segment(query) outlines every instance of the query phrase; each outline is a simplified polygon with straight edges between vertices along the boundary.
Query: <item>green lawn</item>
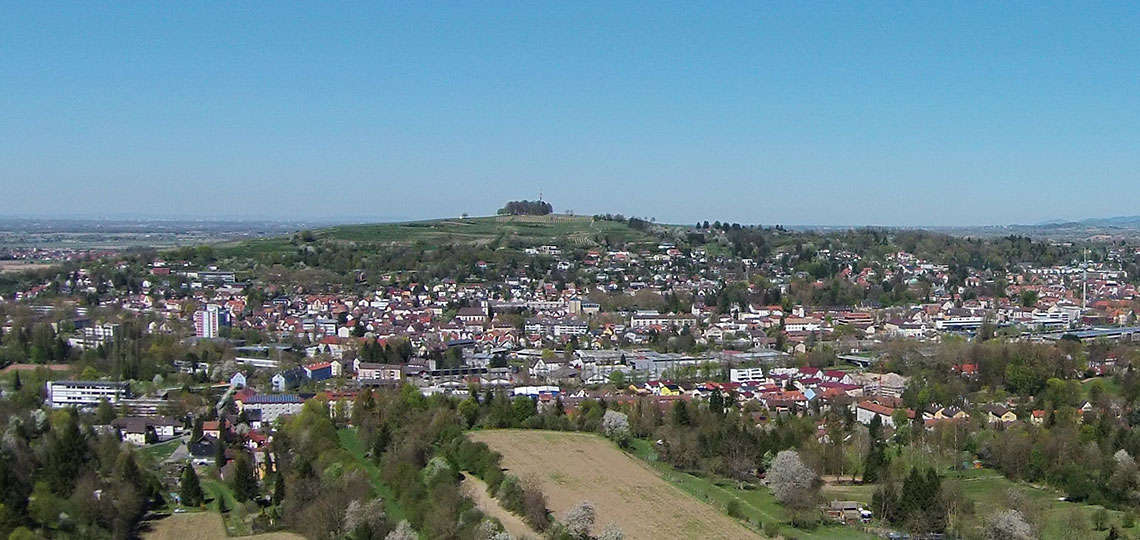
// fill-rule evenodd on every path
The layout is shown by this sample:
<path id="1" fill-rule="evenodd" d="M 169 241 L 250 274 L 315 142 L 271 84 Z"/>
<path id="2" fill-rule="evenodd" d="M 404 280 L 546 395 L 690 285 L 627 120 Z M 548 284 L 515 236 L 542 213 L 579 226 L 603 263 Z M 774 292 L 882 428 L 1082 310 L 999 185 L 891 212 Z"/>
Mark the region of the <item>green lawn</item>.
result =
<path id="1" fill-rule="evenodd" d="M 1099 381 L 1108 396 L 1119 396 L 1121 392 L 1120 385 L 1114 382 L 1113 378 L 1109 376 L 1104 376 L 1100 377 L 1094 377 L 1082 382 L 1081 387 L 1082 399 L 1089 399 L 1089 390 L 1094 381 Z"/>
<path id="2" fill-rule="evenodd" d="M 225 483 L 219 480 L 200 478 L 200 482 L 203 490 L 207 498 L 207 506 L 210 510 L 219 512 L 223 514 L 235 508 L 238 504 L 232 488 Z"/>
<path id="3" fill-rule="evenodd" d="M 976 513 L 981 516 L 985 516 L 995 508 L 1004 507 L 1010 490 L 1018 492 L 1041 507 L 1041 537 L 1044 540 L 1068 538 L 1067 525 L 1071 512 L 1075 509 L 1085 515 L 1086 520 L 1091 524 L 1093 514 L 1102 506 L 1060 501 L 1064 494 L 1053 489 L 1010 480 L 996 471 L 984 469 L 953 473 L 948 477 L 961 479 L 964 491 L 969 499 L 975 502 Z M 1111 521 L 1120 527 L 1123 512 L 1110 510 Z M 1086 531 L 1082 536 L 1086 538 L 1103 538 L 1108 532 Z M 1137 529 L 1125 529 L 1130 534 L 1135 535 Z"/>
<path id="4" fill-rule="evenodd" d="M 254 502 L 241 503 L 237 501 L 232 488 L 224 482 L 214 479 L 200 478 L 201 486 L 207 497 L 207 511 L 218 512 L 221 516 L 228 536 L 248 536 L 253 534 L 252 525 L 253 519 L 260 510 Z"/>
<path id="5" fill-rule="evenodd" d="M 150 462 L 156 464 L 160 464 L 170 456 L 182 443 L 181 438 L 176 438 L 169 441 L 144 447 L 139 450 L 139 454 L 145 459 L 151 460 Z"/>
<path id="6" fill-rule="evenodd" d="M 877 537 L 854 528 L 828 524 L 811 530 L 796 529 L 792 528 L 785 512 L 766 487 L 760 486 L 753 489 L 738 489 L 734 481 L 712 477 L 700 477 L 679 471 L 667 464 L 656 460 L 650 442 L 634 438 L 631 444 L 631 453 L 644 461 L 667 481 L 697 498 L 725 510 L 729 500 L 737 500 L 740 506 L 740 512 L 745 522 L 766 524 L 772 522 L 780 523 L 783 534 L 791 533 L 797 538 L 810 540 L 873 539 Z"/>

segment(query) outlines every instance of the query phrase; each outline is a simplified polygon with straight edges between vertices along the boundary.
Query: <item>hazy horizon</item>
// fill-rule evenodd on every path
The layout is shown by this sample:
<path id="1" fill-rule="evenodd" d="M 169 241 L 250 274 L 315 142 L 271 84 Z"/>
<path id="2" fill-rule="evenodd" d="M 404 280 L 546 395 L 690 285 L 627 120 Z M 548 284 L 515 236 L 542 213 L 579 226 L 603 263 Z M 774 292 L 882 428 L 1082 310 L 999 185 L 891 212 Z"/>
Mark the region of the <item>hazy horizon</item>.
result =
<path id="1" fill-rule="evenodd" d="M 544 197 L 561 213 L 621 213 L 681 224 L 707 220 L 784 225 L 932 227 L 1026 224 L 1135 214 L 1140 194 L 1140 38 L 1133 5 L 840 4 L 699 6 L 581 2 L 474 5 L 435 3 L 408 5 L 85 4 L 8 3 L 0 26 L 0 104 L 0 215 L 56 218 L 198 216 L 206 219 L 400 221 L 493 213 L 504 201 Z"/>
<path id="2" fill-rule="evenodd" d="M 80 214 L 67 216 L 0 214 L 0 221 L 19 220 L 68 221 L 147 222 L 191 222 L 212 223 L 239 222 L 287 224 L 303 223 L 318 226 L 359 225 L 459 219 L 463 219 L 463 215 L 455 216 L 405 217 L 397 216 L 299 216 L 295 217 L 249 216 L 234 216 L 146 215 L 84 215 Z M 981 223 L 966 225 L 899 224 L 879 223 L 794 223 L 725 221 L 748 226 L 784 226 L 798 229 L 819 228 L 849 228 L 868 227 L 930 229 L 1029 227 L 1057 224 L 1080 223 L 1085 221 L 1121 218 L 1135 218 L 1140 222 L 1140 215 L 1124 216 L 1096 216 L 1074 219 L 1055 219 L 1032 223 Z M 702 218 L 687 222 L 656 220 L 659 224 L 681 226 L 705 221 L 712 222 L 725 220 Z M 586 214 L 573 214 L 579 217 L 588 217 L 598 214 L 621 214 L 627 217 L 652 218 L 623 213 L 619 210 L 608 210 Z M 466 218 L 479 218 L 496 217 L 494 213 L 468 214 Z M 556 208 L 555 215 L 565 215 Z"/>

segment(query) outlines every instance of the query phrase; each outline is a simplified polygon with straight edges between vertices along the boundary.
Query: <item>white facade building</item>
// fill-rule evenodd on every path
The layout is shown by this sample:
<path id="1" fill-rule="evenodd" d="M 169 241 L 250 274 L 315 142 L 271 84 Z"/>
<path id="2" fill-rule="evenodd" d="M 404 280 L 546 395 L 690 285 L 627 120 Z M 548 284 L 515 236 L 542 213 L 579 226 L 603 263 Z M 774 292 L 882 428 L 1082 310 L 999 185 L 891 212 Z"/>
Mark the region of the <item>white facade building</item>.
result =
<path id="1" fill-rule="evenodd" d="M 106 400 L 109 404 L 115 405 L 122 399 L 129 397 L 129 385 L 125 382 L 79 381 L 49 381 L 46 386 L 49 404 L 52 408 L 81 407 L 95 407 L 102 401 Z"/>
<path id="2" fill-rule="evenodd" d="M 204 310 L 199 310 L 194 313 L 194 324 L 197 337 L 208 338 L 215 338 L 219 337 L 219 328 L 222 323 L 221 319 L 222 317 L 220 305 L 212 304 L 208 304 Z"/>
<path id="3" fill-rule="evenodd" d="M 767 379 L 762 368 L 758 367 L 752 368 L 734 368 L 730 370 L 730 381 L 735 383 L 754 382 L 762 383 L 767 381 Z"/>
<path id="4" fill-rule="evenodd" d="M 696 325 L 697 321 L 695 316 L 689 315 L 666 315 L 644 314 L 636 314 L 631 317 L 630 328 L 668 327 L 680 328 L 686 326 L 692 327 Z"/>
<path id="5" fill-rule="evenodd" d="M 294 415 L 299 413 L 303 407 L 305 401 L 296 395 L 286 394 L 270 394 L 266 395 L 255 395 L 248 398 L 239 405 L 242 411 L 259 411 L 261 415 L 261 421 L 263 425 L 272 424 L 281 416 Z"/>

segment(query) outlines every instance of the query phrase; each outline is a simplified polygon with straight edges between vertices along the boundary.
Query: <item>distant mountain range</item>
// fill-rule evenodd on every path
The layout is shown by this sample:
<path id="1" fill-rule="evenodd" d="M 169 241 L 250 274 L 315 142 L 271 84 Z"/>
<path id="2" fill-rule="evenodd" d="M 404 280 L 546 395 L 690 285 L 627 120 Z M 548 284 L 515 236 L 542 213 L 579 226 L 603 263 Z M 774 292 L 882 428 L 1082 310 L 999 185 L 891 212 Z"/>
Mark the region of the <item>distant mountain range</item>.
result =
<path id="1" fill-rule="evenodd" d="M 1140 216 L 1134 215 L 1132 216 L 1121 216 L 1102 218 L 1092 218 L 1076 221 L 1057 219 L 1045 221 L 1032 226 L 1043 227 L 1070 226 L 1076 225 L 1096 227 L 1140 228 Z"/>

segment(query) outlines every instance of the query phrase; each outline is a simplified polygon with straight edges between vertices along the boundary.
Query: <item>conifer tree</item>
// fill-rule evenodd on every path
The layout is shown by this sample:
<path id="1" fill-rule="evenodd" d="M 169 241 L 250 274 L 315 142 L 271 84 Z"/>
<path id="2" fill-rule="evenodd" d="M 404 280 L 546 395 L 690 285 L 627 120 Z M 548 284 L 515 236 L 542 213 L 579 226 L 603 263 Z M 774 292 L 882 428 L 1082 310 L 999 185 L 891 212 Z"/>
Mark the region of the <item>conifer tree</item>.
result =
<path id="1" fill-rule="evenodd" d="M 244 452 L 239 452 L 235 459 L 232 484 L 237 500 L 241 502 L 245 502 L 256 498 L 259 492 L 258 483 L 252 462 L 248 455 Z"/>
<path id="2" fill-rule="evenodd" d="M 69 410 L 63 425 L 55 434 L 54 439 L 48 450 L 47 463 L 45 470 L 48 482 L 53 492 L 62 496 L 69 496 L 74 489 L 75 479 L 79 477 L 88 460 L 89 454 L 89 448 L 85 439 L 79 428 L 78 416 L 75 409 Z"/>
<path id="3" fill-rule="evenodd" d="M 276 476 L 272 498 L 272 503 L 275 505 L 280 505 L 285 498 L 286 492 L 285 478 L 283 473 L 279 472 Z"/>
<path id="4" fill-rule="evenodd" d="M 187 465 L 183 469 L 180 484 L 180 491 L 179 495 L 184 506 L 200 506 L 204 500 L 204 496 L 198 476 L 192 466 Z"/>

